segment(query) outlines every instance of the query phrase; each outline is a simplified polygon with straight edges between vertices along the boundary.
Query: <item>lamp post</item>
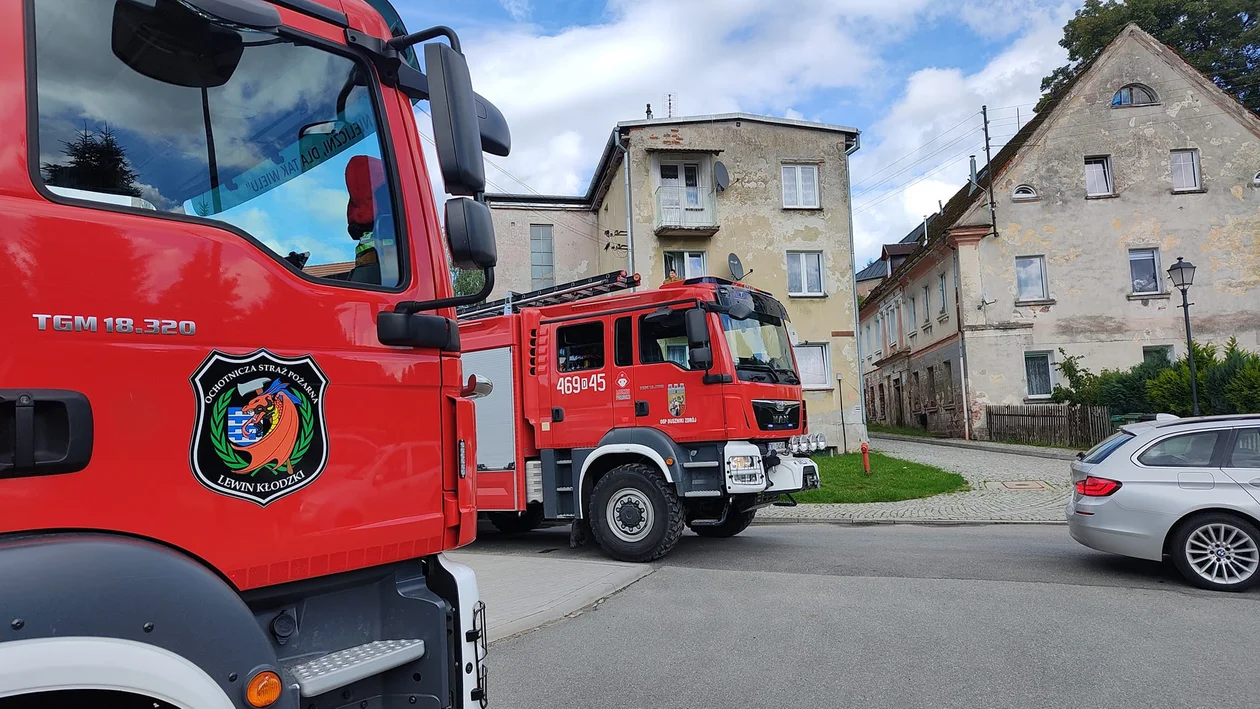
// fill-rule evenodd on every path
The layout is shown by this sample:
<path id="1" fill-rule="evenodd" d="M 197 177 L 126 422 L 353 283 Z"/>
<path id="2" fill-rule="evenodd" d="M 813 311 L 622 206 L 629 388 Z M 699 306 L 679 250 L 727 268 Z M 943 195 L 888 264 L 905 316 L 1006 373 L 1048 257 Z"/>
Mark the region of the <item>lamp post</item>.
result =
<path id="1" fill-rule="evenodd" d="M 1196 368 L 1193 350 L 1189 310 L 1188 289 L 1193 283 L 1195 268 L 1193 264 L 1178 257 L 1176 263 L 1171 266 L 1167 272 L 1174 285 L 1181 291 L 1182 296 L 1188 352 L 1187 356 L 1189 361 L 1193 407 L 1193 416 L 1200 416 L 1200 411 L 1197 393 L 1197 381 Z"/>

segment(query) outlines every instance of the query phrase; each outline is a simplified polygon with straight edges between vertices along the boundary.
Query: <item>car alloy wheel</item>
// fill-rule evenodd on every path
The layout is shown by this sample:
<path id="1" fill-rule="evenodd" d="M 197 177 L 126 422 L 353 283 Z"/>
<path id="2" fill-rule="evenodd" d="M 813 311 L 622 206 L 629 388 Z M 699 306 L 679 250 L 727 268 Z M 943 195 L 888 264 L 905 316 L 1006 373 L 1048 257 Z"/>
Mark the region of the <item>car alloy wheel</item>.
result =
<path id="1" fill-rule="evenodd" d="M 1214 522 L 1199 526 L 1191 532 L 1187 538 L 1184 552 L 1191 568 L 1202 578 L 1215 584 L 1233 585 L 1246 582 L 1255 574 L 1260 564 L 1260 552 L 1255 541 L 1247 532 L 1229 523 Z"/>

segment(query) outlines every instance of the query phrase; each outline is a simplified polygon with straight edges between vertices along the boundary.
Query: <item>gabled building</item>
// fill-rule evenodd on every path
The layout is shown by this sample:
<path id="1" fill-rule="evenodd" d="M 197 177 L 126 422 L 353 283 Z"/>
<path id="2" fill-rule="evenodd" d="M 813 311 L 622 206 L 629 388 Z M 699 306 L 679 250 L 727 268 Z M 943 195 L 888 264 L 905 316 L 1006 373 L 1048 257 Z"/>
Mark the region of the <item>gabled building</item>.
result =
<path id="1" fill-rule="evenodd" d="M 856 300 L 850 210 L 849 155 L 858 148 L 858 130 L 841 126 L 742 113 L 624 121 L 614 127 L 584 195 L 488 194 L 500 251 L 493 299 L 621 269 L 639 273 L 645 286 L 658 286 L 673 274 L 679 278 L 709 275 L 732 279 L 728 256 L 737 255 L 748 274 L 742 281 L 775 294 L 789 310 L 811 430 L 824 433 L 832 445 L 853 450 L 865 439 L 856 346 Z"/>
<path id="2" fill-rule="evenodd" d="M 1044 110 L 1020 130 L 979 174 L 979 185 L 993 185 L 991 210 L 988 190 L 961 189 L 927 225 L 926 240 L 866 296 L 860 313 L 864 380 L 870 420 L 925 428 L 947 435 L 984 437 L 986 405 L 1046 403 L 1060 378 L 1055 366 L 1065 352 L 1092 370 L 1126 368 L 1152 356 L 1175 358 L 1186 350 L 1181 302 L 1165 271 L 1180 257 L 1198 266 L 1192 293 L 1192 328 L 1196 341 L 1221 342 L 1233 336 L 1250 349 L 1260 345 L 1260 119 L 1146 32 L 1130 24 Z"/>

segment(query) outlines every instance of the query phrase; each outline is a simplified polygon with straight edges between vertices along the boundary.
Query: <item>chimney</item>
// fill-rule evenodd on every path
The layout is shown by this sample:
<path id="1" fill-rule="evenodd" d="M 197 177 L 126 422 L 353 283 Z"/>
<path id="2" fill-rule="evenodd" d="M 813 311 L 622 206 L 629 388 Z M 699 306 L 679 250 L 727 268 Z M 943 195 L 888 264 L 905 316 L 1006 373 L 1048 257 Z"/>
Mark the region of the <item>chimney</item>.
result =
<path id="1" fill-rule="evenodd" d="M 650 121 L 653 117 L 650 102 L 646 106 L 646 119 Z"/>

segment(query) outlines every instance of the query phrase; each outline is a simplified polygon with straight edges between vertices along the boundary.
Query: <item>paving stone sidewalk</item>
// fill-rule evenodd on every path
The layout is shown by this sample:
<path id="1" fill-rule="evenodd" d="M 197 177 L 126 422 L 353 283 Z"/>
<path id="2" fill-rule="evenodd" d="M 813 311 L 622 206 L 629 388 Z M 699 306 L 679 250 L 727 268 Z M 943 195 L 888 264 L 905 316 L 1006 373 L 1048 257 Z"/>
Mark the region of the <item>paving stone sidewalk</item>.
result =
<path id="1" fill-rule="evenodd" d="M 963 475 L 971 487 L 970 491 L 895 502 L 848 504 L 802 504 L 795 507 L 768 507 L 758 511 L 755 523 L 825 522 L 850 523 L 1064 523 L 1063 511 L 1071 492 L 1069 461 L 983 449 L 951 447 L 902 439 L 872 438 L 872 449 L 894 457 L 935 466 Z"/>

